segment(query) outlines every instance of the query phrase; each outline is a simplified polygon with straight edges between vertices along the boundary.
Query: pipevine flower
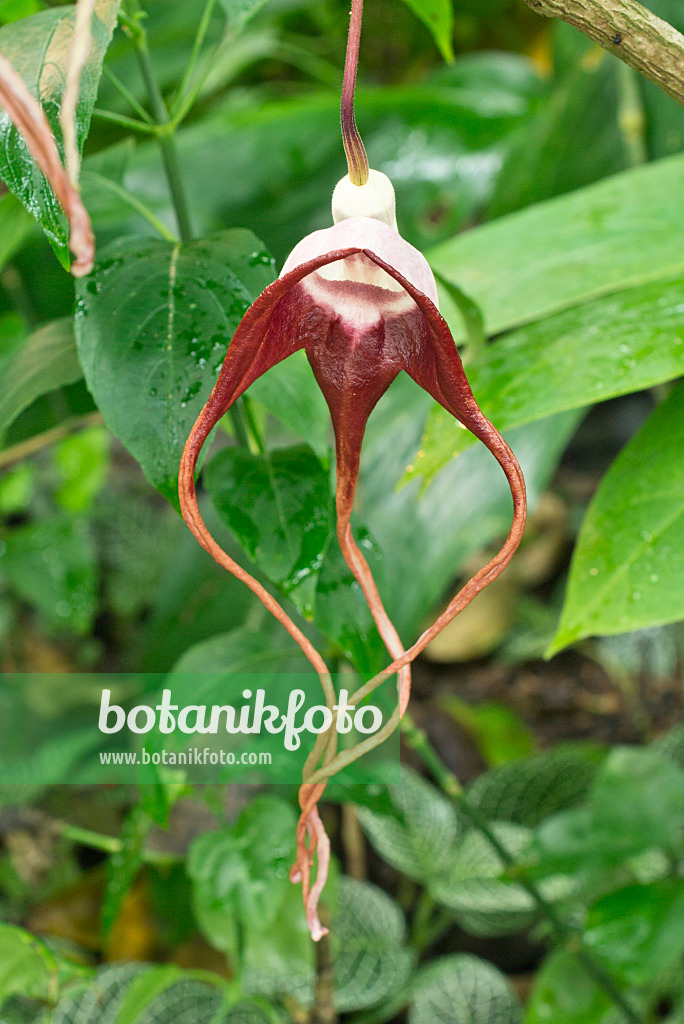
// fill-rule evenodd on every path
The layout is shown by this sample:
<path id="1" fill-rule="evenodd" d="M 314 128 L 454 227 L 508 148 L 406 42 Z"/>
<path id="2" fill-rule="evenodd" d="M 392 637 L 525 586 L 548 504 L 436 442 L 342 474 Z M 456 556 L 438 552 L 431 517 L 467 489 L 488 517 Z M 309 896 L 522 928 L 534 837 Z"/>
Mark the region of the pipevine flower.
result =
<path id="1" fill-rule="evenodd" d="M 232 339 L 219 378 L 186 443 L 180 469 L 179 492 L 182 513 L 192 532 L 217 561 L 245 583 L 290 633 L 319 674 L 329 709 L 338 701 L 328 670 L 319 653 L 270 593 L 216 544 L 199 515 L 194 479 L 199 453 L 215 424 L 256 379 L 297 350 L 304 349 L 330 411 L 335 436 L 337 468 L 336 504 L 338 540 L 345 560 L 358 582 L 393 662 L 348 699 L 355 705 L 389 676 L 398 674 L 398 704 L 394 713 L 377 734 L 338 754 L 334 727 L 320 737 L 306 762 L 299 800 L 301 811 L 297 832 L 297 858 L 290 877 L 302 883 L 307 922 L 315 940 L 326 934 L 318 919 L 317 902 L 327 874 L 330 850 L 317 807 L 329 776 L 383 740 L 396 727 L 407 706 L 410 690 L 410 665 L 414 658 L 478 593 L 504 570 L 520 542 L 526 515 L 525 485 L 518 462 L 503 438 L 483 414 L 475 401 L 448 325 L 439 313 L 435 279 L 425 258 L 397 233 L 393 188 L 384 174 L 370 170 L 354 118 L 353 103 L 363 0 L 354 0 L 342 97 L 342 131 L 350 173 L 338 184 L 333 197 L 333 227 L 309 234 L 292 250 L 277 281 L 267 287 L 245 314 Z M 499 553 L 463 587 L 445 610 L 406 651 L 384 607 L 367 562 L 355 542 L 350 525 L 366 421 L 378 401 L 402 369 L 488 447 L 503 468 L 513 496 L 514 518 L 510 533 Z M 318 862 L 315 883 L 310 882 L 315 854 Z"/>

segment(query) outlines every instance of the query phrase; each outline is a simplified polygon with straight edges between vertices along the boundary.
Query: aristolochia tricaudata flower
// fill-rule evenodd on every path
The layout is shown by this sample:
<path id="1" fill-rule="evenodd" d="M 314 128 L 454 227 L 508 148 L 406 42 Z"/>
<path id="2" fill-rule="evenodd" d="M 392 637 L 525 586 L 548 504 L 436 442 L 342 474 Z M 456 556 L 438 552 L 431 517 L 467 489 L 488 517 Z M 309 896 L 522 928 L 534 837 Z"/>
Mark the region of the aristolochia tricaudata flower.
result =
<path id="1" fill-rule="evenodd" d="M 353 98 L 361 19 L 361 1 L 354 0 L 343 95 L 343 134 L 350 172 L 339 184 L 333 198 L 333 227 L 309 234 L 291 252 L 277 281 L 270 285 L 248 310 L 233 337 L 216 384 L 187 441 L 181 465 L 179 490 L 182 512 L 192 532 L 217 561 L 245 582 L 287 629 L 321 677 L 329 708 L 337 702 L 327 667 L 311 643 L 270 594 L 214 542 L 200 515 L 195 492 L 195 471 L 200 450 L 218 420 L 258 377 L 299 349 L 305 351 L 330 410 L 336 441 L 337 475 L 336 503 L 338 540 L 347 563 L 360 585 L 393 662 L 349 699 L 355 704 L 388 676 L 399 673 L 397 710 L 380 732 L 349 751 L 335 752 L 334 729 L 320 737 L 305 767 L 300 796 L 301 815 L 297 835 L 297 861 L 290 877 L 302 883 L 308 924 L 315 940 L 323 934 L 316 907 L 327 872 L 330 848 L 316 808 L 329 776 L 389 734 L 405 711 L 410 693 L 410 662 L 467 603 L 505 568 L 520 542 L 526 513 L 524 481 L 517 460 L 494 426 L 483 415 L 474 398 L 448 325 L 439 313 L 435 279 L 424 257 L 400 236 L 396 226 L 393 189 L 387 177 L 369 169 L 353 115 Z M 354 541 L 350 524 L 366 422 L 377 402 L 402 369 L 489 448 L 504 469 L 514 498 L 514 522 L 502 550 L 466 584 L 432 626 L 406 651 L 383 606 L 367 562 Z M 310 883 L 314 856 L 318 860 L 316 881 Z"/>

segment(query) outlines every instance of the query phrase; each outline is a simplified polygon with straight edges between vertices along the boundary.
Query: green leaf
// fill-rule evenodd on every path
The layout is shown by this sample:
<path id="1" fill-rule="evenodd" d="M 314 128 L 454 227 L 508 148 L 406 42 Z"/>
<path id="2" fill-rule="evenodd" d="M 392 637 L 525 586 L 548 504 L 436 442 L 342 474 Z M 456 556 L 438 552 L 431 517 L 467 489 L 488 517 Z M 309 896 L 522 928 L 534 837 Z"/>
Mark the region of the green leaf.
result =
<path id="1" fill-rule="evenodd" d="M 560 198 L 547 201 L 461 234 L 426 253 L 433 268 L 464 291 L 481 308 L 489 336 L 588 301 L 649 282 L 671 279 L 684 271 L 684 255 L 675 241 L 684 226 L 684 216 L 677 190 L 684 166 L 684 157 L 678 156 L 624 172 Z M 464 331 L 458 316 L 449 317 L 456 337 L 462 339 Z"/>
<path id="2" fill-rule="evenodd" d="M 371 842 L 384 859 L 408 877 L 421 881 L 429 879 L 440 872 L 450 861 L 461 830 L 457 815 L 452 804 L 433 786 L 408 767 L 401 766 L 401 784 L 388 787 L 390 799 L 396 811 L 396 815 L 382 814 L 362 806 L 357 807 L 359 819 Z"/>
<path id="3" fill-rule="evenodd" d="M 58 977 L 57 963 L 54 957 L 38 939 L 22 929 L 8 924 L 0 923 L 0 1007 L 14 994 L 43 1000 L 47 1000 L 55 996 Z"/>
<path id="4" fill-rule="evenodd" d="M 486 764 L 493 766 L 529 756 L 534 752 L 536 744 L 534 734 L 516 713 L 504 705 L 494 702 L 485 702 L 475 705 L 470 704 L 450 694 L 439 701 L 444 710 L 472 736 Z"/>
<path id="5" fill-rule="evenodd" d="M 254 799 L 233 825 L 201 836 L 192 844 L 188 861 L 188 872 L 193 882 L 193 896 L 198 922 L 203 932 L 214 946 L 230 954 L 238 952 L 240 932 L 250 925 L 262 933 L 272 926 L 291 887 L 287 873 L 294 858 L 295 812 L 287 803 L 274 797 L 263 796 Z"/>
<path id="6" fill-rule="evenodd" d="M 0 431 L 5 430 L 21 412 L 39 396 L 80 379 L 83 373 L 78 360 L 72 323 L 69 318 L 63 318 L 42 326 L 29 336 L 4 371 L 0 396 Z"/>
<path id="7" fill-rule="evenodd" d="M 522 1012 L 518 999 L 505 977 L 492 965 L 471 955 L 461 954 L 438 959 L 420 971 L 414 982 L 414 995 L 409 1014 L 409 1024 L 434 1024 L 438 1021 L 442 1024 L 520 1024 Z"/>
<path id="8" fill-rule="evenodd" d="M 670 849 L 676 845 L 684 820 L 684 772 L 664 756 L 651 749 L 619 747 L 613 749 L 600 768 L 586 804 L 574 809 L 563 811 L 549 818 L 538 828 L 535 842 L 540 872 L 548 874 L 567 869 L 577 871 L 583 867 L 592 869 L 612 866 L 652 848 Z"/>
<path id="9" fill-rule="evenodd" d="M 331 500 L 328 474 L 309 447 L 300 446 L 257 455 L 235 448 L 222 450 L 209 464 L 204 475 L 207 488 L 219 515 L 230 528 L 252 560 L 268 578 L 301 607 L 307 617 L 312 618 L 315 583 L 322 565 L 331 525 Z"/>
<path id="10" fill-rule="evenodd" d="M 299 649 L 289 644 L 287 638 L 278 633 L 272 640 L 266 630 L 256 631 L 244 628 L 217 635 L 188 648 L 173 668 L 173 673 L 191 675 L 201 672 L 206 680 L 212 674 L 219 676 L 234 673 L 266 670 L 277 667 L 282 671 L 297 671 L 308 665 Z"/>
<path id="11" fill-rule="evenodd" d="M 557 634 L 548 653 L 552 654 L 576 640 L 595 634 L 617 634 L 684 618 L 684 594 L 680 585 L 684 568 L 684 466 L 680 457 L 684 439 L 684 385 L 680 385 L 654 412 L 606 473 L 587 513 L 573 556 L 566 596 Z"/>
<path id="12" fill-rule="evenodd" d="M 230 338 L 247 308 L 273 277 L 273 268 L 260 243 L 248 230 L 228 230 L 205 240 L 182 245 L 155 239 L 125 238 L 114 243 L 101 255 L 91 276 L 79 282 L 76 321 L 77 345 L 88 385 L 108 425 L 140 463 L 149 481 L 176 505 L 178 467 L 184 443 L 218 375 Z"/>
<path id="13" fill-rule="evenodd" d="M 649 885 L 631 886 L 616 891 L 603 898 L 590 909 L 586 920 L 584 936 L 586 944 L 608 964 L 612 974 L 628 985 L 645 985 L 666 974 L 680 959 L 684 950 L 684 879 L 670 878 Z"/>
<path id="14" fill-rule="evenodd" d="M 61 479 L 55 494 L 58 505 L 67 512 L 83 512 L 91 507 L 94 500 L 105 484 L 109 467 L 110 433 L 102 426 L 93 426 L 62 439 L 54 449 L 52 454 L 55 467 Z"/>
<path id="15" fill-rule="evenodd" d="M 604 753 L 599 747 L 578 744 L 564 746 L 530 757 L 516 760 L 490 770 L 480 775 L 466 790 L 468 802 L 489 820 L 508 821 L 532 827 L 558 811 L 574 806 L 586 796 L 595 777 Z"/>
<path id="16" fill-rule="evenodd" d="M 403 0 L 430 30 L 445 60 L 450 61 L 454 60 L 452 40 L 454 17 L 453 13 L 452 0 Z"/>
<path id="17" fill-rule="evenodd" d="M 325 460 L 329 457 L 331 428 L 329 410 L 304 351 L 298 351 L 274 367 L 253 383 L 249 390 L 249 398 L 259 402 L 287 428 L 308 442 L 319 457 Z"/>
<path id="18" fill-rule="evenodd" d="M 53 629 L 68 628 L 80 635 L 87 634 L 96 610 L 97 595 L 96 590 L 97 575 L 95 555 L 92 540 L 86 525 L 81 519 L 67 518 L 46 519 L 13 529 L 6 535 L 4 545 L 0 544 L 0 573 L 20 596 L 38 608 Z"/>
<path id="19" fill-rule="evenodd" d="M 0 53 L 10 61 L 44 109 L 59 147 L 62 141 L 59 111 L 63 96 L 74 29 L 74 7 L 68 6 L 39 12 L 0 28 Z M 63 264 L 69 266 L 68 237 L 65 218 L 50 186 L 28 151 L 22 137 L 3 110 L 0 114 L 0 177 L 41 225 Z M 97 0 L 92 26 L 92 41 L 82 74 L 76 116 L 77 142 L 81 152 L 88 133 L 102 69 L 102 63 L 116 23 L 120 0 Z"/>
<path id="20" fill-rule="evenodd" d="M 486 347 L 479 360 L 468 366 L 468 376 L 476 398 L 486 416 L 503 431 L 550 415 L 653 386 L 684 374 L 684 278 L 669 282 L 643 285 L 552 316 L 510 334 Z M 413 474 L 429 479 L 455 455 L 476 441 L 472 434 L 461 429 L 441 406 L 433 407 L 421 444 L 422 457 L 414 464 Z"/>
<path id="21" fill-rule="evenodd" d="M 575 956 L 563 949 L 552 952 L 546 960 L 536 978 L 531 997 L 526 1009 L 523 1024 L 547 1024 L 558 1021 L 564 1024 L 602 1024 L 607 1013 L 613 1004 L 609 995 L 587 973 Z"/>
<path id="22" fill-rule="evenodd" d="M 340 1012 L 349 1012 L 378 1004 L 402 987 L 407 980 L 412 964 L 411 953 L 402 947 L 405 940 L 405 922 L 399 907 L 381 890 L 375 886 L 345 877 L 340 882 L 334 925 L 335 946 L 334 959 L 335 1007 Z"/>
<path id="23" fill-rule="evenodd" d="M 17 250 L 19 250 L 34 229 L 34 221 L 15 197 L 8 193 L 0 198 L 0 267 L 4 266 Z"/>
<path id="24" fill-rule="evenodd" d="M 148 833 L 153 823 L 151 818 L 138 807 L 134 807 L 127 815 L 123 824 L 121 836 L 121 848 L 108 859 L 106 881 L 101 911 L 101 921 L 104 934 L 108 934 L 115 922 L 123 902 L 143 863 L 143 847 Z"/>
<path id="25" fill-rule="evenodd" d="M 474 830 L 467 834 L 452 855 L 448 870 L 430 880 L 429 891 L 435 900 L 454 911 L 454 916 L 463 929 L 472 934 L 493 936 L 514 933 L 530 925 L 536 913 L 536 906 L 530 895 L 521 887 L 502 880 L 504 864 L 485 836 Z M 531 834 L 528 829 L 510 823 L 498 822 L 491 826 L 497 838 L 512 856 L 516 857 L 529 846 Z M 554 891 L 544 892 L 547 898 L 552 899 L 558 889 L 553 881 Z"/>

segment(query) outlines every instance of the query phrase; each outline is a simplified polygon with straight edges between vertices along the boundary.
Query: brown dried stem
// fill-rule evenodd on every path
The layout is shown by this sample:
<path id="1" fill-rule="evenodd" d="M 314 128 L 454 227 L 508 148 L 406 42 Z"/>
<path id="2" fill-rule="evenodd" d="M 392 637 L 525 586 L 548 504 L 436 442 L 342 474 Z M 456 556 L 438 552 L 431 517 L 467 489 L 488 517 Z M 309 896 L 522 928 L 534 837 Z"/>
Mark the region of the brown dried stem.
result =
<path id="1" fill-rule="evenodd" d="M 678 102 L 684 106 L 684 36 L 667 22 L 656 16 L 635 0 L 524 0 L 539 15 L 562 19 L 575 27 L 657 85 Z"/>

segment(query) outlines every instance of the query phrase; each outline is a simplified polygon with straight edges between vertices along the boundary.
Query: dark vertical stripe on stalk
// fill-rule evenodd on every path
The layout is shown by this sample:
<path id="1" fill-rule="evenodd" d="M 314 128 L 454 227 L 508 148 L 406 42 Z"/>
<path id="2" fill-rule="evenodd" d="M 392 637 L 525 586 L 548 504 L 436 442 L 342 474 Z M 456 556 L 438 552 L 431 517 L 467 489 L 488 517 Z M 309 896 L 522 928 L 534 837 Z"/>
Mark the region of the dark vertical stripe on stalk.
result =
<path id="1" fill-rule="evenodd" d="M 360 41 L 363 10 L 363 0 L 352 0 L 352 6 L 341 101 L 341 122 L 343 142 L 348 164 L 349 176 L 353 184 L 360 186 L 366 184 L 369 174 L 369 167 L 366 152 L 355 121 L 354 98 Z"/>

